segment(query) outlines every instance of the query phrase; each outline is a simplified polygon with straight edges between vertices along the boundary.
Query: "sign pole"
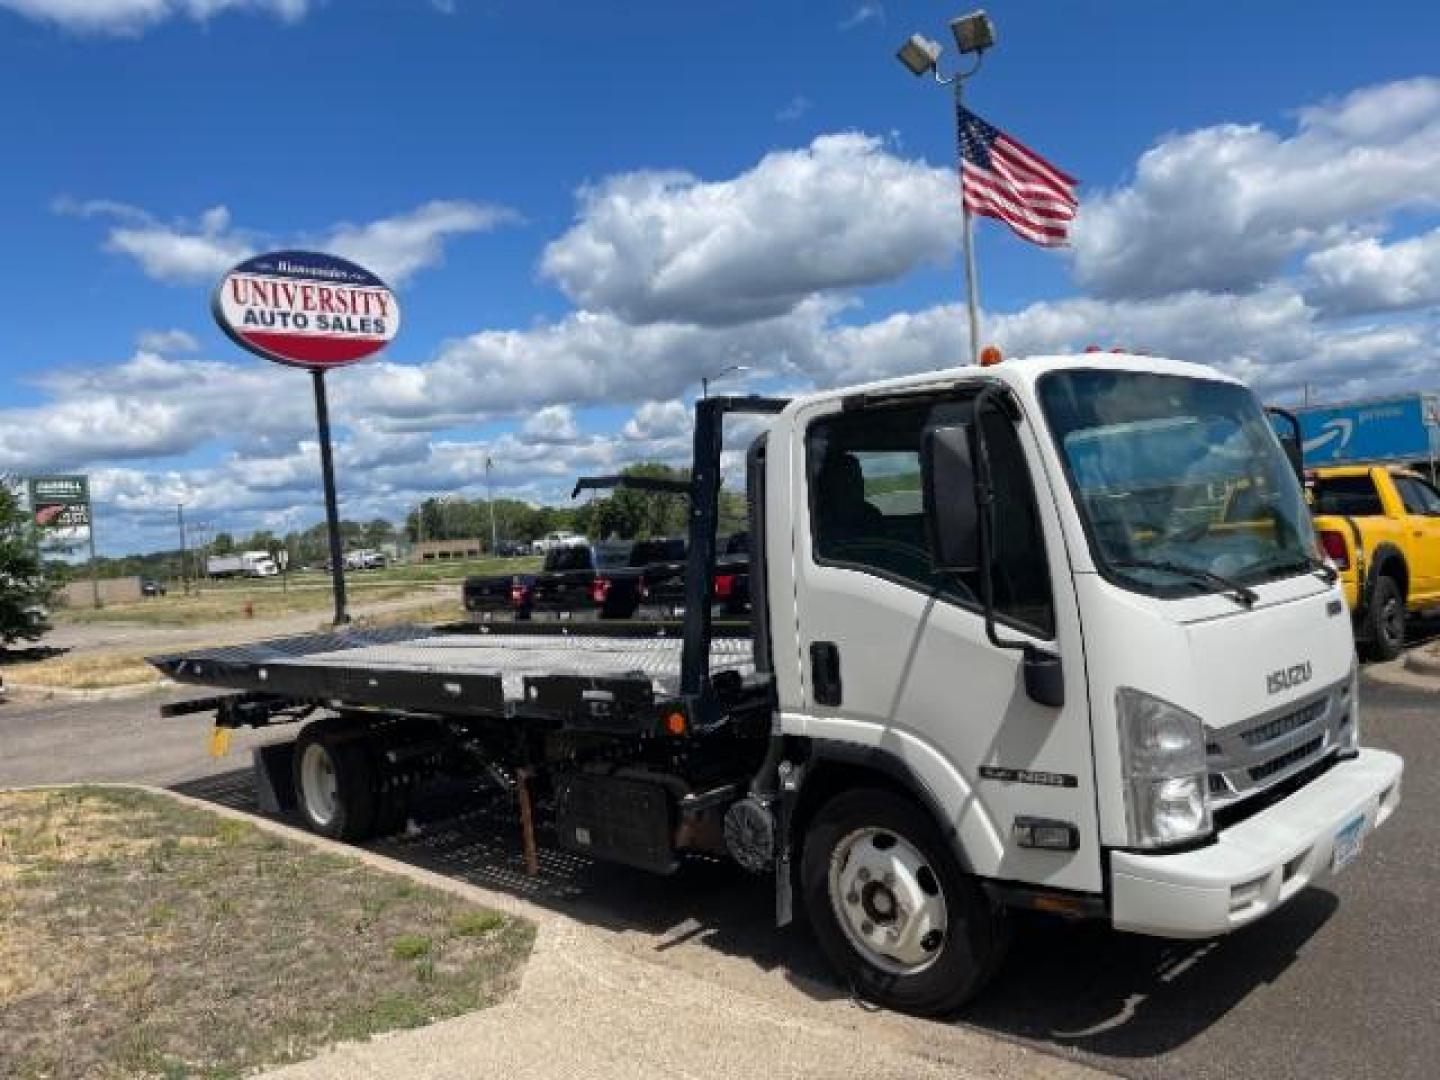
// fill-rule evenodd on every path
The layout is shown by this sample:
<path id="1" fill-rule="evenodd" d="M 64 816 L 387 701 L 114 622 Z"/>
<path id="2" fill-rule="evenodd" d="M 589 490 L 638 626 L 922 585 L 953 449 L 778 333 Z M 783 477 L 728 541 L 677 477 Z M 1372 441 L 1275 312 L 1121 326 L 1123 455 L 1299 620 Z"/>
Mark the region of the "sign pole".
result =
<path id="1" fill-rule="evenodd" d="M 333 463 L 328 405 L 323 368 L 314 368 L 311 372 L 313 378 L 327 519 L 334 603 L 334 624 L 338 627 L 348 623 L 342 546 Z"/>
<path id="2" fill-rule="evenodd" d="M 100 610 L 102 606 L 99 582 L 95 540 L 94 513 L 92 505 L 89 511 L 88 539 L 93 603 L 94 610 Z"/>

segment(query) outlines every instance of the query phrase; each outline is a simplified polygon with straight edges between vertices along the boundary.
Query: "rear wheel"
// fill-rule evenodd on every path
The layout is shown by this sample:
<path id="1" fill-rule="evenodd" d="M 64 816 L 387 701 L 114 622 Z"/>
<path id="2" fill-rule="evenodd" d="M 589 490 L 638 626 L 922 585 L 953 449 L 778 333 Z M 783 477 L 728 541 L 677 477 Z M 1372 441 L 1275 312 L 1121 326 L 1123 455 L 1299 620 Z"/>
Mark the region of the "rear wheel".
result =
<path id="1" fill-rule="evenodd" d="M 293 762 L 293 777 L 298 807 L 309 829 L 330 838 L 351 841 L 363 839 L 370 835 L 376 822 L 376 788 L 374 768 L 363 740 L 340 738 L 324 730 L 312 727 L 304 730 L 296 740 Z"/>
<path id="2" fill-rule="evenodd" d="M 864 997 L 890 1008 L 923 1015 L 950 1014 L 975 995 L 998 967 L 1009 937 L 1005 917 L 964 872 L 928 814 L 909 801 L 887 791 L 864 788 L 838 796 L 820 810 L 806 835 L 801 863 L 802 892 L 813 928 L 828 958 Z"/>
<path id="3" fill-rule="evenodd" d="M 1402 652 L 1405 640 L 1406 618 L 1405 598 L 1398 583 L 1393 577 L 1382 575 L 1376 579 L 1367 604 L 1365 619 L 1367 653 L 1371 659 L 1392 660 Z"/>

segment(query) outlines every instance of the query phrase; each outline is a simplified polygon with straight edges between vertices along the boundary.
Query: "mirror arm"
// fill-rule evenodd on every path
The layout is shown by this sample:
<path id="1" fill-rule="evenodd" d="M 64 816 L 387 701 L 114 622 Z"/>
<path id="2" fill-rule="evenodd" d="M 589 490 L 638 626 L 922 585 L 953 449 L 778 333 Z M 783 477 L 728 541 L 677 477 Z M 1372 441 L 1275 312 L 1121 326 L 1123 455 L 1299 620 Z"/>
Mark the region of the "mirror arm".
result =
<path id="1" fill-rule="evenodd" d="M 1025 642 L 1002 638 L 997 631 L 995 613 L 992 565 L 993 537 L 993 505 L 994 497 L 988 452 L 983 423 L 983 412 L 993 401 L 1006 399 L 1005 388 L 997 383 L 990 383 L 978 394 L 973 405 L 976 458 L 975 465 L 979 514 L 980 581 L 987 639 L 997 648 L 1029 650 L 1034 647 Z"/>

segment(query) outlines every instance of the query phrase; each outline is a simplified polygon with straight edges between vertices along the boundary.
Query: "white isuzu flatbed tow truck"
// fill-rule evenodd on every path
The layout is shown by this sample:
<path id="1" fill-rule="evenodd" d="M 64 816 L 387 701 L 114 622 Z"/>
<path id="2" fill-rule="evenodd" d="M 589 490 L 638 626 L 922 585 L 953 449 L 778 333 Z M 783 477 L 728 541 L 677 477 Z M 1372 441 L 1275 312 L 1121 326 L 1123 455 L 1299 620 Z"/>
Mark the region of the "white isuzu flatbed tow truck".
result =
<path id="1" fill-rule="evenodd" d="M 796 892 L 829 959 L 870 998 L 894 1008 L 930 1014 L 955 1010 L 982 987 L 1004 955 L 1013 907 L 1108 920 L 1116 929 L 1181 938 L 1217 936 L 1271 914 L 1303 888 L 1346 866 L 1400 802 L 1401 760 L 1361 746 L 1357 672 L 1349 618 L 1333 569 L 1321 559 L 1293 464 L 1252 392 L 1210 368 L 1140 356 L 1041 357 L 918 375 L 792 399 L 713 398 L 698 403 L 693 478 L 680 487 L 692 506 L 684 624 L 494 625 L 468 634 L 416 629 L 356 631 L 154 658 L 175 679 L 239 691 L 167 708 L 172 713 L 213 711 L 222 728 L 308 721 L 295 742 L 257 752 L 256 777 L 274 805 L 294 804 L 315 830 L 354 839 L 401 825 L 413 785 L 443 771 L 488 776 L 514 790 L 530 854 L 539 820 L 562 847 L 664 873 L 690 852 L 725 855 L 774 879 L 778 922 L 789 922 Z M 711 621 L 722 418 L 739 411 L 769 418 L 748 453 L 754 616 L 744 625 Z M 667 481 L 619 477 L 604 482 L 658 490 Z"/>

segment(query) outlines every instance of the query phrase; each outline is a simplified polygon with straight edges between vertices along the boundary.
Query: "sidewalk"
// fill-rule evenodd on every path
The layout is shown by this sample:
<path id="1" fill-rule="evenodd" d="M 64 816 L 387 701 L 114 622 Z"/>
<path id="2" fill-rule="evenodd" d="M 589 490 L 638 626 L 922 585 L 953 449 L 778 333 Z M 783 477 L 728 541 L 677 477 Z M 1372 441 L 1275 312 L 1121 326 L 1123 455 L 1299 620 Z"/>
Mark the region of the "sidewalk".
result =
<path id="1" fill-rule="evenodd" d="M 862 1006 L 844 998 L 821 1001 L 792 986 L 781 991 L 769 980 L 763 997 L 627 952 L 619 936 L 503 892 L 488 890 L 279 824 L 165 792 L 214 812 L 235 816 L 294 840 L 332 850 L 535 922 L 539 934 L 519 992 L 505 1004 L 422 1028 L 337 1047 L 320 1057 L 263 1074 L 271 1080 L 452 1080 L 499 1076 L 511 1080 L 630 1080 L 751 1076 L 803 1080 L 862 1075 L 875 1080 L 910 1080 L 990 1078 L 1081 1080 L 1103 1073 L 956 1025 L 920 1020 Z"/>
<path id="2" fill-rule="evenodd" d="M 474 1077 L 504 1077 L 508 1080 L 629 1080 L 726 1077 L 819 1078 L 854 1076 L 900 1080 L 960 1080 L 972 1077 L 1050 1078 L 1095 1076 L 1090 1070 L 961 1029 L 866 1012 L 848 1003 L 816 1009 L 800 1004 L 794 1010 L 728 991 L 691 976 L 629 957 L 610 948 L 583 926 L 551 917 L 542 929 L 518 995 L 506 1004 L 424 1028 L 342 1047 L 319 1058 L 267 1074 L 272 1080 L 320 1080 L 324 1078 L 447 1080 Z"/>

